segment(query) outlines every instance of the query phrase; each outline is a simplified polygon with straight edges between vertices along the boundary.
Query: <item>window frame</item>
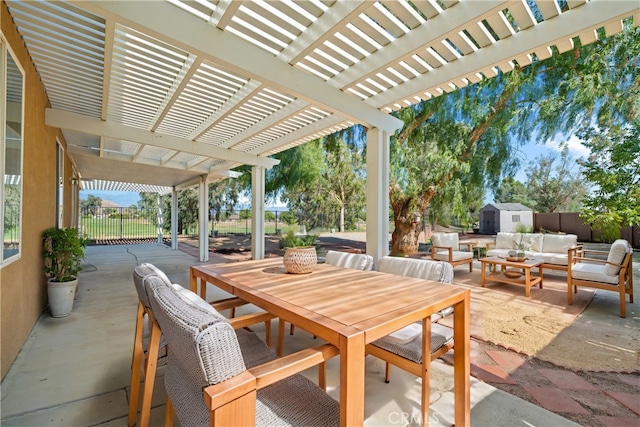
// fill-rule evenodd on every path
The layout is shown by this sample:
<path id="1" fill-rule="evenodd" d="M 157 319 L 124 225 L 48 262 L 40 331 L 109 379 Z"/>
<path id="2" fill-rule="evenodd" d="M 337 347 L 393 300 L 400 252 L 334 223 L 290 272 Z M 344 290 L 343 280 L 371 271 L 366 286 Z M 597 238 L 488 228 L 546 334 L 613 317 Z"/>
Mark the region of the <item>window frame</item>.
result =
<path id="1" fill-rule="evenodd" d="M 64 148 L 60 142 L 56 137 L 56 172 L 55 183 L 56 205 L 55 213 L 56 217 L 56 224 L 58 228 L 63 228 L 64 226 L 63 222 L 64 218 L 63 216 L 64 212 L 64 162 L 65 155 Z"/>
<path id="2" fill-rule="evenodd" d="M 6 131 L 7 109 L 7 74 L 8 56 L 10 55 L 13 62 L 16 66 L 22 77 L 20 116 L 20 179 L 19 186 L 20 200 L 18 216 L 18 252 L 5 258 L 4 251 L 4 247 L 5 185 L 4 181 L 5 177 L 6 159 L 0 162 L 0 174 L 3 178 L 3 182 L 0 186 L 0 199 L 2 203 L 0 210 L 0 236 L 3 239 L 2 246 L 3 251 L 0 257 L 0 269 L 22 258 L 23 238 L 23 217 L 24 195 L 24 140 L 25 98 L 25 82 L 26 76 L 24 68 L 17 58 L 17 56 L 8 43 L 2 32 L 0 32 L 0 102 L 3 108 L 0 109 L 0 153 L 6 156 Z"/>

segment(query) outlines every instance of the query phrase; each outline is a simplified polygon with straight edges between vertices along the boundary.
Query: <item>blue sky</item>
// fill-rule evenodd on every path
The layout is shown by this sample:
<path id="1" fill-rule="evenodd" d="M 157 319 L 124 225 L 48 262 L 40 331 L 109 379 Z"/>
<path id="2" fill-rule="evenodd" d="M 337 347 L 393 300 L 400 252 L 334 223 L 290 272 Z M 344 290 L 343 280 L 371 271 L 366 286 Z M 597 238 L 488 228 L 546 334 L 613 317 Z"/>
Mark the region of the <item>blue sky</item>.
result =
<path id="1" fill-rule="evenodd" d="M 553 140 L 548 141 L 544 144 L 529 143 L 520 148 L 521 163 L 521 167 L 515 176 L 515 179 L 526 184 L 527 180 L 526 169 L 531 166 L 537 157 L 553 152 L 560 153 L 562 143 L 566 142 L 570 152 L 575 160 L 586 157 L 590 152 L 581 143 L 577 137 L 572 136 L 568 139 L 565 137 L 559 137 Z M 494 202 L 493 198 L 493 194 L 490 190 L 486 192 L 484 202 L 485 204 Z"/>
<path id="2" fill-rule="evenodd" d="M 564 142 L 565 138 L 558 138 L 552 141 L 548 141 L 545 145 L 539 144 L 529 143 L 521 148 L 522 162 L 523 166 L 516 175 L 516 179 L 522 182 L 526 182 L 526 176 L 525 171 L 529 164 L 539 156 L 553 151 L 560 152 L 560 143 Z M 80 199 L 86 199 L 89 194 L 99 197 L 104 200 L 109 200 L 123 207 L 128 207 L 137 203 L 139 197 L 137 192 L 108 191 L 82 190 L 80 193 Z M 571 152 L 576 159 L 581 157 L 584 158 L 588 153 L 585 147 L 579 142 L 578 138 L 572 136 L 567 142 Z M 488 192 L 485 198 L 485 203 L 493 203 L 492 194 Z"/>

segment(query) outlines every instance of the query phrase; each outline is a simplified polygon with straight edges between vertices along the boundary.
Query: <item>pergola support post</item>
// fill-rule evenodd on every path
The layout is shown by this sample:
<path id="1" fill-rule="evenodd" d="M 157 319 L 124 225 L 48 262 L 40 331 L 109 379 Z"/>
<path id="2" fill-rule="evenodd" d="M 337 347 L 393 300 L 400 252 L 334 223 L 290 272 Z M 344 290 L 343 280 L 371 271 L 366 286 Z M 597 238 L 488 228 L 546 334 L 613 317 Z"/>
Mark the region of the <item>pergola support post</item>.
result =
<path id="1" fill-rule="evenodd" d="M 366 167 L 367 173 L 366 196 L 367 219 L 366 238 L 366 254 L 373 256 L 376 266 L 379 259 L 389 253 L 389 172 L 390 150 L 390 137 L 388 133 L 378 128 L 372 128 L 367 131 L 367 163 Z"/>
<path id="2" fill-rule="evenodd" d="M 163 215 L 162 198 L 161 194 L 157 192 L 157 241 L 158 245 L 162 245 L 163 229 L 162 231 L 164 220 Z"/>
<path id="3" fill-rule="evenodd" d="M 200 262 L 207 262 L 209 259 L 209 231 L 208 226 L 209 222 L 208 195 L 208 186 L 206 177 L 202 177 L 198 186 L 199 196 L 199 248 L 200 256 L 199 258 Z"/>
<path id="4" fill-rule="evenodd" d="M 251 241 L 252 259 L 264 259 L 265 255 L 265 229 L 264 225 L 265 219 L 265 168 L 260 166 L 252 166 L 252 208 L 251 227 L 252 237 Z"/>
<path id="5" fill-rule="evenodd" d="M 174 250 L 178 250 L 178 193 L 174 186 L 172 193 L 171 214 L 171 248 Z"/>

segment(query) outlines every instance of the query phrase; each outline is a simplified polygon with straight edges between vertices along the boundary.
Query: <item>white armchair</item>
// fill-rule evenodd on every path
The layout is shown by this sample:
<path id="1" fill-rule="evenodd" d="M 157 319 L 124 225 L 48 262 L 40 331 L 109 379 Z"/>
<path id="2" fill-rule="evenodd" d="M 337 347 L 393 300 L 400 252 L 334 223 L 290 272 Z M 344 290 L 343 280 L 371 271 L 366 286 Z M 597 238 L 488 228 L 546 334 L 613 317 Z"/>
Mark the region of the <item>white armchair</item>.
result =
<path id="1" fill-rule="evenodd" d="M 458 233 L 433 233 L 432 238 L 431 259 L 449 262 L 454 267 L 465 264 L 469 264 L 469 271 L 473 272 L 473 244 L 469 242 L 460 243 Z M 468 251 L 459 250 L 461 245 L 468 246 Z"/>
<path id="2" fill-rule="evenodd" d="M 612 291 L 619 293 L 620 317 L 626 317 L 626 294 L 628 294 L 631 303 L 633 303 L 633 292 L 632 249 L 626 240 L 620 239 L 614 242 L 608 252 L 604 251 L 587 250 L 579 248 L 570 249 L 569 254 L 567 276 L 567 288 L 568 304 L 572 305 L 572 297 L 578 286 L 594 288 Z"/>

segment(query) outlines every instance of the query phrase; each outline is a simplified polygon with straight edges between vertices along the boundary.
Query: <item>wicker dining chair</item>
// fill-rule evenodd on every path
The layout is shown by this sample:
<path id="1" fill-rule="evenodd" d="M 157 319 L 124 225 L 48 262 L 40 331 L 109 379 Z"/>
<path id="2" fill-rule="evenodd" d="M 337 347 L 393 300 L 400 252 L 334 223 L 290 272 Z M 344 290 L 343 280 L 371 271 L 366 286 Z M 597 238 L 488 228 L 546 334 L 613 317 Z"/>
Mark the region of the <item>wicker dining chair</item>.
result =
<path id="1" fill-rule="evenodd" d="M 328 343 L 277 359 L 274 353 L 252 333 L 244 330 L 234 331 L 233 319 L 227 319 L 212 309 L 192 304 L 156 277 L 150 277 L 145 284 L 153 311 L 168 343 L 168 361 L 165 377 L 165 387 L 167 392 L 166 425 L 172 425 L 174 412 L 182 426 L 211 426 L 232 425 L 289 426 L 310 425 L 339 426 L 339 404 L 314 383 L 299 373 L 338 354 L 338 349 Z"/>
<path id="2" fill-rule="evenodd" d="M 128 427 L 136 426 L 140 393 L 140 383 L 141 375 L 144 368 L 144 378 L 142 404 L 140 412 L 140 425 L 145 426 L 149 424 L 151 400 L 157 367 L 166 364 L 166 344 L 161 334 L 156 331 L 157 325 L 153 318 L 144 287 L 144 281 L 147 277 L 156 276 L 167 286 L 171 286 L 171 282 L 161 270 L 151 264 L 144 263 L 135 267 L 133 273 L 133 279 L 138 298 L 138 306 L 137 310 L 133 352 L 132 360 L 128 420 Z M 154 344 L 150 345 L 152 340 Z"/>
<path id="3" fill-rule="evenodd" d="M 138 299 L 132 366 L 128 420 L 128 427 L 136 426 L 138 408 L 140 401 L 140 379 L 144 371 L 143 391 L 140 412 L 140 425 L 145 427 L 149 424 L 153 390 L 157 368 L 166 364 L 166 343 L 162 333 L 153 315 L 144 285 L 146 279 L 152 276 L 159 278 L 161 282 L 177 291 L 186 298 L 192 298 L 193 293 L 178 284 L 173 284 L 163 271 L 151 263 L 143 263 L 133 269 L 133 279 Z M 257 315 L 243 316 L 240 321 L 252 324 L 259 322 L 265 322 L 267 347 L 271 345 L 270 338 L 270 330 L 272 315 L 262 313 Z M 230 298 L 205 304 L 218 310 L 234 308 L 247 303 L 238 298 Z M 247 318 L 252 320 L 247 322 Z M 232 311 L 231 316 L 235 315 Z"/>
<path id="4" fill-rule="evenodd" d="M 390 364 L 422 378 L 422 390 L 421 409 L 423 422 L 427 420 L 430 401 L 430 363 L 453 348 L 453 329 L 447 326 L 432 322 L 453 312 L 453 308 L 449 307 L 431 316 L 430 321 L 415 323 L 371 343 L 366 346 L 366 352 L 385 361 L 385 382 L 390 382 Z M 391 257 L 382 257 L 378 263 L 378 271 L 410 277 L 437 281 L 443 283 L 453 283 L 453 266 L 447 262 L 418 259 Z M 430 350 L 430 360 L 423 360 L 423 354 L 426 349 Z"/>

